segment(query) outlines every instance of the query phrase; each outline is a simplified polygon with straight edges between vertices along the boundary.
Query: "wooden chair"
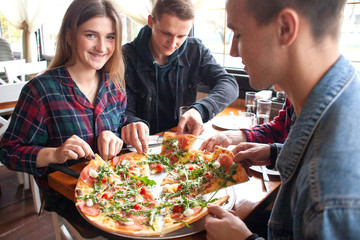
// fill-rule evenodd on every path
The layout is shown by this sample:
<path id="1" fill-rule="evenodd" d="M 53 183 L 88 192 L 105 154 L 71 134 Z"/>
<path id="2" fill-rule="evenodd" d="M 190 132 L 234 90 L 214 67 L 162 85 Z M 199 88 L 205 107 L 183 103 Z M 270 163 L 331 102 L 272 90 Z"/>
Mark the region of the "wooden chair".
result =
<path id="1" fill-rule="evenodd" d="M 26 76 L 29 75 L 36 75 L 46 70 L 47 66 L 47 62 L 45 61 L 42 61 L 38 62 L 23 63 L 13 64 L 9 64 L 4 66 L 7 79 L 8 82 L 11 83 L 18 82 L 22 82 L 26 81 Z"/>
<path id="2" fill-rule="evenodd" d="M 27 82 L 16 83 L 10 84 L 0 85 L 0 139 L 1 139 L 7 128 L 10 122 L 10 118 L 8 119 L 5 118 L 4 115 L 8 115 L 12 113 L 20 94 L 21 90 L 26 83 Z M 17 172 L 17 177 L 19 184 L 23 184 L 25 190 L 30 189 L 30 184 L 31 187 L 33 198 L 36 213 L 40 213 L 41 203 L 40 194 L 39 189 L 35 180 L 33 176 L 29 176 L 29 174 L 21 172 Z"/>

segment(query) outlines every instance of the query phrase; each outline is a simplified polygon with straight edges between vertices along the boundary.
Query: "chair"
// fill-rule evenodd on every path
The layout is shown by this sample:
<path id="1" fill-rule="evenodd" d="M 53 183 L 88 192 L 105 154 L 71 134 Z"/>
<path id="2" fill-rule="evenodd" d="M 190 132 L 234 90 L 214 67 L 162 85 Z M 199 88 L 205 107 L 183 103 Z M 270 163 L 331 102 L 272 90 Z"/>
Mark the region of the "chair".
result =
<path id="1" fill-rule="evenodd" d="M 10 65 L 16 65 L 21 63 L 21 64 L 26 62 L 25 59 L 17 59 L 19 60 L 14 60 L 0 61 L 0 85 L 2 84 L 6 84 L 8 82 L 7 79 L 5 72 L 5 66 Z"/>
<path id="2" fill-rule="evenodd" d="M 9 43 L 6 39 L 2 38 L 0 38 L 0 61 L 6 61 L 13 60 L 14 58 L 13 53 L 11 47 Z"/>
<path id="3" fill-rule="evenodd" d="M 11 47 L 9 43 L 6 39 L 2 38 L 0 38 L 0 62 L 5 61 L 9 61 L 14 60 L 13 52 L 12 51 Z M 4 84 L 4 80 L 3 79 L 5 76 L 4 70 L 3 72 L 0 65 L 0 84 Z"/>
<path id="4" fill-rule="evenodd" d="M 23 63 L 15 64 L 8 64 L 4 66 L 7 79 L 8 82 L 11 83 L 18 82 L 22 82 L 26 81 L 25 76 L 30 75 L 35 75 L 40 73 L 47 69 L 47 62 L 45 61 L 40 61 L 38 62 Z"/>
<path id="5" fill-rule="evenodd" d="M 27 82 L 16 83 L 10 84 L 0 85 L 0 139 L 1 139 L 7 128 L 10 122 L 10 117 L 8 120 L 2 116 L 10 114 L 13 110 L 19 97 L 21 90 L 26 83 Z M 17 177 L 19 184 L 23 184 L 25 191 L 29 189 L 31 184 L 33 199 L 36 213 L 40 212 L 41 205 L 40 194 L 38 187 L 33 177 L 26 173 L 21 172 L 17 172 Z"/>
<path id="6" fill-rule="evenodd" d="M 56 213 L 52 211 L 52 217 L 55 233 L 55 239 L 58 240 L 63 240 L 61 239 L 69 240 L 73 240 L 74 238 L 80 240 L 103 240 L 107 238 L 105 238 L 100 236 L 92 238 L 86 238 L 82 237 L 80 233 L 73 227 L 71 223 L 70 223 L 64 218 L 60 216 Z"/>

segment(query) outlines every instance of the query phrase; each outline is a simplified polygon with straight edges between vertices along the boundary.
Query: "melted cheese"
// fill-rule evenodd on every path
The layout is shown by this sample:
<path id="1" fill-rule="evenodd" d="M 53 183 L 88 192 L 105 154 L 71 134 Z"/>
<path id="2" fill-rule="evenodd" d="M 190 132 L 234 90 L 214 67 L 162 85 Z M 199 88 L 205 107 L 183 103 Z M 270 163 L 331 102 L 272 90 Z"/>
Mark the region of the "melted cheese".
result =
<path id="1" fill-rule="evenodd" d="M 89 171 L 89 176 L 93 178 L 97 178 L 98 176 L 98 172 L 96 170 L 92 169 Z"/>
<path id="2" fill-rule="evenodd" d="M 184 216 L 189 217 L 193 215 L 194 213 L 195 212 L 191 209 L 186 209 L 184 212 Z"/>

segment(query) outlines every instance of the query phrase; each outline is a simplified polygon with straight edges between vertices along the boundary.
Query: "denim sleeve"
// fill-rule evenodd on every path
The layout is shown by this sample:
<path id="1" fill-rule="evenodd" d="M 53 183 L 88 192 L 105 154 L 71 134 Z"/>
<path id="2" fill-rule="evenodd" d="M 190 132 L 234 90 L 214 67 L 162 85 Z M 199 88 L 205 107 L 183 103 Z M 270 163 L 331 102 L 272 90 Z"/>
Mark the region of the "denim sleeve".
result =
<path id="1" fill-rule="evenodd" d="M 359 239 L 360 233 L 360 229 L 358 225 L 360 221 L 360 204 L 358 200 L 349 202 L 343 198 L 342 200 L 329 206 L 322 211 L 315 214 L 306 225 L 305 233 L 306 233 L 305 239 L 325 239 L 329 240 L 334 239 Z"/>

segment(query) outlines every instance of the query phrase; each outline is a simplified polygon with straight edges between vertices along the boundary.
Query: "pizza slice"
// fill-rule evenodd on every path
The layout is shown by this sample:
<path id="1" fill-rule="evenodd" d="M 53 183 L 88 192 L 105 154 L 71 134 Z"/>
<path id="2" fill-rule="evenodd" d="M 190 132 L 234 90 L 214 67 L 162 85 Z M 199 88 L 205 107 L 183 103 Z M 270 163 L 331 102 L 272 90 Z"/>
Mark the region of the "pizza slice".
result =
<path id="1" fill-rule="evenodd" d="M 166 214 L 164 218 L 164 225 L 161 234 L 164 235 L 177 230 L 184 227 L 189 227 L 189 224 L 193 223 L 205 217 L 209 213 L 206 206 L 207 202 L 204 200 L 199 200 L 195 198 L 188 198 L 183 196 L 179 198 L 172 199 L 172 206 L 167 208 Z M 228 201 L 230 195 L 227 195 L 215 200 L 211 202 L 220 206 Z"/>
<path id="2" fill-rule="evenodd" d="M 245 182 L 249 180 L 249 178 L 244 168 L 241 164 L 234 162 L 235 157 L 233 153 L 229 149 L 218 146 L 215 146 L 214 151 L 212 155 L 212 159 L 209 165 L 209 171 L 205 175 L 208 181 L 204 185 L 204 190 L 202 194 L 205 194 L 216 191 L 221 188 L 222 188 Z"/>
<path id="3" fill-rule="evenodd" d="M 196 140 L 196 136 L 189 134 L 178 134 L 171 132 L 165 132 L 163 139 L 161 152 L 160 154 L 164 156 L 169 158 L 172 164 L 174 164 L 180 161 L 185 160 L 186 160 L 189 155 L 188 153 L 191 148 Z"/>
<path id="4" fill-rule="evenodd" d="M 184 194 L 205 194 L 216 191 L 221 188 L 248 181 L 249 179 L 242 165 L 234 162 L 235 155 L 228 149 L 216 146 L 212 154 L 205 154 L 195 150 L 196 156 L 193 160 L 189 160 L 183 164 L 175 166 L 174 170 L 168 173 L 168 174 L 163 180 L 161 185 L 178 183 L 183 184 L 183 182 L 192 182 L 192 191 Z M 166 186 L 165 191 L 174 192 L 175 186 Z"/>
<path id="5" fill-rule="evenodd" d="M 139 156 L 130 155 L 133 159 L 127 159 L 129 155 L 122 157 L 115 166 L 113 161 L 112 163 L 104 161 L 97 155 L 95 159 L 90 161 L 88 165 L 83 170 L 78 180 L 75 191 L 76 202 L 76 206 L 86 219 L 96 226 L 106 231 L 120 233 L 135 236 L 152 236 L 159 235 L 162 227 L 158 219 L 159 217 L 158 203 L 154 201 L 154 198 L 151 191 L 151 187 L 156 183 L 149 179 L 147 175 L 140 174 L 144 167 L 137 168 L 134 162 L 140 162 Z M 142 171 L 147 174 L 149 171 Z M 134 172 L 130 169 L 134 168 Z M 113 170 L 112 166 L 116 167 Z M 130 164 L 132 161 L 134 165 Z"/>

